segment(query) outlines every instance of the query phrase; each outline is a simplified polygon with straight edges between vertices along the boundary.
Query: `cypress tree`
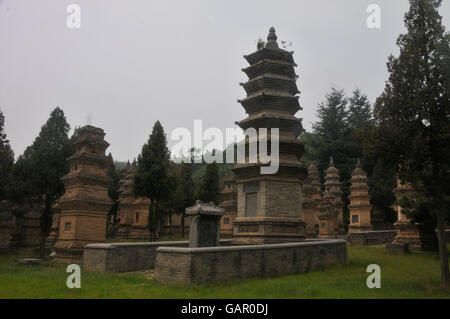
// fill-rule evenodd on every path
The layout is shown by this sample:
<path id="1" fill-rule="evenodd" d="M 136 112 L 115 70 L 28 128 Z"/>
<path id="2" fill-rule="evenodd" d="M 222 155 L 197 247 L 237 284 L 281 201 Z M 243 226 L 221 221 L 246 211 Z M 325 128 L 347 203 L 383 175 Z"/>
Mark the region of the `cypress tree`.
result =
<path id="1" fill-rule="evenodd" d="M 143 145 L 141 153 L 138 158 L 137 163 L 137 170 L 134 181 L 134 191 L 136 196 L 149 198 L 151 202 L 149 207 L 148 226 L 150 233 L 150 240 L 154 240 L 158 234 L 161 217 L 160 215 L 162 202 L 169 199 L 173 184 L 171 183 L 168 170 L 169 170 L 170 156 L 167 145 L 167 141 L 165 133 L 161 124 L 158 120 L 154 125 L 150 136 L 147 143 Z"/>
<path id="2" fill-rule="evenodd" d="M 448 286 L 450 280 L 445 235 L 445 219 L 448 219 L 450 207 L 450 147 L 450 66 L 450 34 L 445 30 L 438 10 L 442 0 L 410 0 L 410 8 L 404 17 L 407 33 L 399 36 L 397 43 L 400 48 L 399 57 L 390 56 L 387 64 L 390 75 L 383 93 L 377 100 L 375 107 L 375 115 L 379 125 L 377 132 L 377 151 L 385 156 L 385 160 L 394 163 L 399 179 L 413 185 L 418 195 L 417 200 L 410 203 L 407 213 L 413 220 L 425 210 L 436 220 L 439 237 L 439 248 L 441 259 L 441 273 L 444 286 Z"/>
<path id="3" fill-rule="evenodd" d="M 5 121 L 5 117 L 0 109 L 0 201 L 7 199 L 8 196 L 9 176 L 14 163 L 14 154 L 9 143 L 9 141 L 5 132 L 4 127 Z"/>

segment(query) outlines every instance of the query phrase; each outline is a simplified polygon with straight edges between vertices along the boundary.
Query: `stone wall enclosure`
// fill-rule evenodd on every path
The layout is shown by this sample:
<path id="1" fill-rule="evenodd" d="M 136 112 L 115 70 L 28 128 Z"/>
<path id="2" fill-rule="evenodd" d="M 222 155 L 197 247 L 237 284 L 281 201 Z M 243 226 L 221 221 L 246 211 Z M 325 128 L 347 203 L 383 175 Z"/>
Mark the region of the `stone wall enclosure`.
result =
<path id="1" fill-rule="evenodd" d="M 225 247 L 199 248 L 159 247 L 156 251 L 155 277 L 158 282 L 173 284 L 199 284 L 239 280 L 256 277 L 268 277 L 301 273 L 331 267 L 337 265 L 344 265 L 348 263 L 346 240 L 314 240 L 305 242 L 278 244 L 234 246 Z"/>

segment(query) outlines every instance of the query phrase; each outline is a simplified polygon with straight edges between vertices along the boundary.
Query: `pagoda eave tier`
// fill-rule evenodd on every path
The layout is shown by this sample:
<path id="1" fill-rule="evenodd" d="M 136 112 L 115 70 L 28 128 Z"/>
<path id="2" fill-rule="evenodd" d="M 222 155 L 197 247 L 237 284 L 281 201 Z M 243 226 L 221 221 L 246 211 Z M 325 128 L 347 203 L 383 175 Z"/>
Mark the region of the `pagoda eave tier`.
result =
<path id="1" fill-rule="evenodd" d="M 112 201 L 100 201 L 97 199 L 78 198 L 61 198 L 60 200 L 61 214 L 65 215 L 69 215 L 77 211 L 90 211 L 99 212 L 103 215 L 106 215 L 113 203 Z"/>
<path id="2" fill-rule="evenodd" d="M 295 65 L 287 62 L 268 59 L 264 59 L 241 70 L 251 79 L 252 79 L 258 76 L 269 73 L 274 74 L 283 75 L 293 79 L 297 77 L 294 68 Z"/>
<path id="3" fill-rule="evenodd" d="M 108 177 L 89 174 L 78 173 L 75 175 L 69 174 L 64 176 L 61 181 L 63 181 L 65 186 L 84 185 L 91 185 L 109 187 L 112 181 L 112 179 Z"/>
<path id="4" fill-rule="evenodd" d="M 293 56 L 293 52 L 291 52 L 281 49 L 276 49 L 264 48 L 262 49 L 257 51 L 253 53 L 248 55 L 244 55 L 244 57 L 250 65 L 252 65 L 266 59 L 283 61 L 291 64 L 295 66 L 297 66 L 294 61 Z"/>
<path id="5" fill-rule="evenodd" d="M 244 108 L 247 114 L 250 114 L 262 110 L 283 110 L 287 111 L 292 115 L 296 114 L 301 108 L 298 100 L 298 96 L 294 96 L 289 94 L 281 94 L 273 92 L 269 93 L 262 91 L 255 94 L 251 95 L 244 99 L 238 101 Z"/>
<path id="6" fill-rule="evenodd" d="M 266 128 L 270 129 L 275 128 L 279 128 L 285 130 L 293 130 L 297 137 L 303 130 L 301 119 L 296 118 L 292 117 L 287 117 L 271 115 L 261 114 L 262 115 L 252 116 L 237 123 L 238 126 L 244 130 L 251 128 Z"/>
<path id="7" fill-rule="evenodd" d="M 88 163 L 92 163 L 92 162 L 100 164 L 104 164 L 108 163 L 108 159 L 106 156 L 98 154 L 87 153 L 83 152 L 84 153 L 76 153 L 66 159 L 72 164 Z"/>
<path id="8" fill-rule="evenodd" d="M 268 89 L 284 91 L 290 94 L 294 95 L 301 92 L 298 89 L 294 79 L 289 78 L 289 77 L 272 74 L 264 74 L 252 79 L 245 83 L 241 83 L 245 90 L 248 95 L 250 95 L 256 92 L 260 91 L 264 89 Z"/>
<path id="9" fill-rule="evenodd" d="M 280 177 L 288 179 L 305 179 L 307 175 L 307 170 L 302 164 L 292 163 L 279 163 L 279 167 L 277 173 L 268 175 L 261 175 L 261 167 L 270 167 L 266 164 L 258 163 L 243 163 L 241 164 L 237 164 L 232 170 L 235 175 L 240 179 L 252 179 L 257 178 L 268 179 L 276 177 Z"/>
<path id="10" fill-rule="evenodd" d="M 101 140 L 97 138 L 93 138 L 86 136 L 88 137 L 83 137 L 79 139 L 74 142 L 73 143 L 74 146 L 83 145 L 85 145 L 98 146 L 101 151 L 103 152 L 109 147 L 109 143 L 104 140 Z"/>
<path id="11" fill-rule="evenodd" d="M 284 154 L 295 154 L 300 157 L 304 154 L 305 150 L 304 144 L 299 140 L 285 140 L 281 139 L 280 141 L 279 139 L 279 153 Z M 257 141 L 253 142 L 247 141 L 245 143 L 246 151 L 247 155 L 250 148 L 249 144 L 258 143 L 260 143 Z M 267 141 L 267 149 L 270 150 L 272 149 L 271 141 L 269 138 Z"/>

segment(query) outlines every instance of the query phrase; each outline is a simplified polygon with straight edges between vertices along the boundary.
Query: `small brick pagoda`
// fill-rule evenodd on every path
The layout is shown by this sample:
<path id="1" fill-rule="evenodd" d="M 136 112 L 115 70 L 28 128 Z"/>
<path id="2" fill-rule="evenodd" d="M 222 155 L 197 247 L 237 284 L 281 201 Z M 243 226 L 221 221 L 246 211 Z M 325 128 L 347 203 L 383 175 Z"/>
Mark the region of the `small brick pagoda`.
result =
<path id="1" fill-rule="evenodd" d="M 397 186 L 394 192 L 397 202 L 395 206 L 398 216 L 398 220 L 394 225 L 397 230 L 397 234 L 392 244 L 408 244 L 410 250 L 421 250 L 422 248 L 418 223 L 411 223 L 410 219 L 402 212 L 402 207 L 397 203 L 405 196 L 412 199 L 415 197 L 415 192 L 413 187 L 409 184 L 403 184 L 398 180 Z"/>
<path id="2" fill-rule="evenodd" d="M 302 187 L 302 207 L 303 209 L 302 214 L 304 220 L 306 224 L 306 238 L 314 238 L 318 237 L 319 229 L 318 209 L 321 199 L 321 186 L 319 172 L 317 168 L 313 163 L 308 168 L 308 176 Z"/>
<path id="3" fill-rule="evenodd" d="M 337 221 L 337 232 L 341 235 L 345 235 L 345 225 L 343 219 L 343 210 L 344 204 L 342 200 L 342 195 L 340 179 L 338 170 L 335 166 L 333 159 L 331 156 L 329 166 L 326 171 L 325 181 L 324 185 L 326 190 L 327 188 L 334 199 L 333 202 L 334 206 L 338 212 Z"/>
<path id="4" fill-rule="evenodd" d="M 319 234 L 319 239 L 334 239 L 338 237 L 339 219 L 338 221 L 339 212 L 337 208 L 336 209 L 335 198 L 328 187 L 324 193 L 320 202 L 318 206 L 319 211 L 318 216 L 319 221 L 320 219 Z"/>
<path id="5" fill-rule="evenodd" d="M 349 198 L 350 200 L 349 208 L 350 212 L 350 219 L 349 232 L 373 231 L 371 223 L 371 211 L 372 207 L 370 203 L 370 197 L 368 193 L 367 175 L 361 167 L 359 158 L 358 158 L 356 167 L 352 173 L 351 181 L 350 194 Z"/>
<path id="6" fill-rule="evenodd" d="M 108 195 L 108 190 L 111 180 L 107 174 L 109 161 L 105 151 L 109 145 L 104 139 L 105 134 L 102 129 L 88 125 L 79 129 L 74 145 L 76 153 L 68 158 L 70 165 L 70 172 L 62 178 L 65 185 L 65 194 L 59 199 L 60 213 L 60 224 L 58 236 L 53 248 L 55 252 L 54 261 L 64 263 L 77 263 L 81 261 L 83 252 L 83 247 L 87 244 L 105 241 L 107 220 L 107 215 L 112 205 L 112 201 Z"/>
<path id="7" fill-rule="evenodd" d="M 224 184 L 223 189 L 221 193 L 221 202 L 219 206 L 225 209 L 225 212 L 221 220 L 221 224 L 220 231 L 222 238 L 227 238 L 232 237 L 233 231 L 233 222 L 236 217 L 237 213 L 237 201 L 236 184 L 234 175 L 231 174 L 224 179 Z"/>
<path id="8" fill-rule="evenodd" d="M 47 249 L 51 250 L 57 239 L 59 233 L 60 217 L 60 208 L 58 200 L 51 208 L 52 212 L 52 219 L 51 230 L 49 235 L 46 240 L 46 244 L 45 244 Z"/>
<path id="9" fill-rule="evenodd" d="M 249 55 L 243 56 L 251 65 L 243 70 L 250 79 L 245 83 L 241 83 L 247 93 L 247 97 L 239 102 L 244 108 L 249 117 L 237 123 L 244 130 L 251 128 L 267 128 L 269 149 L 271 138 L 269 132 L 271 128 L 279 128 L 279 168 L 277 174 L 267 175 L 261 174 L 261 167 L 267 166 L 261 162 L 258 154 L 258 163 L 251 163 L 246 157 L 246 163 L 237 163 L 233 170 L 236 176 L 238 200 L 238 213 L 233 225 L 233 244 L 262 244 L 301 241 L 305 240 L 305 225 L 301 215 L 301 181 L 305 179 L 307 173 L 306 169 L 299 161 L 304 152 L 304 146 L 297 138 L 303 130 L 300 119 L 294 116 L 301 109 L 298 100 L 299 91 L 296 85 L 295 63 L 293 59 L 293 53 L 279 48 L 275 28 L 271 27 L 267 38 L 267 42 L 264 47 Z M 251 143 L 255 143 L 247 136 L 245 141 L 247 152 Z"/>
<path id="10" fill-rule="evenodd" d="M 148 213 L 150 202 L 150 200 L 146 198 L 136 198 L 133 191 L 133 181 L 137 168 L 136 164 L 130 164 L 128 163 L 126 167 L 122 169 L 120 177 L 119 200 L 118 219 L 119 217 L 119 227 L 116 233 L 116 237 L 130 239 L 149 239 L 150 235 L 147 225 L 148 225 Z"/>

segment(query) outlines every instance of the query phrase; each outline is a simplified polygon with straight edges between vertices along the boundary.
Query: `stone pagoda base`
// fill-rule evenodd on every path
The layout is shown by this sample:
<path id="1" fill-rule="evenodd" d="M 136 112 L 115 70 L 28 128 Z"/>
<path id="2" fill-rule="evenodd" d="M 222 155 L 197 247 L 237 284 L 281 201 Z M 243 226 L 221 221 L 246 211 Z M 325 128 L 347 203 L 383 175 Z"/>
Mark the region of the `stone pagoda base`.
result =
<path id="1" fill-rule="evenodd" d="M 306 238 L 318 238 L 320 221 L 318 219 L 315 213 L 311 212 L 306 212 L 304 208 L 303 213 L 303 219 L 305 223 L 305 234 Z"/>
<path id="2" fill-rule="evenodd" d="M 150 238 L 150 234 L 149 229 L 145 226 L 132 226 L 130 229 L 129 234 L 127 238 L 132 239 L 148 239 Z"/>
<path id="3" fill-rule="evenodd" d="M 53 251 L 56 253 L 52 259 L 52 261 L 56 263 L 73 264 L 81 264 L 83 257 L 83 252 L 84 246 L 88 244 L 92 244 L 94 242 L 88 242 L 82 243 L 70 241 L 66 241 L 58 240 L 53 247 Z"/>
<path id="4" fill-rule="evenodd" d="M 422 250 L 422 245 L 420 237 L 419 224 L 412 224 L 408 222 L 398 222 L 394 225 L 397 230 L 397 234 L 392 244 L 408 244 L 410 250 Z"/>
<path id="5" fill-rule="evenodd" d="M 367 226 L 356 226 L 350 225 L 348 231 L 348 233 L 352 233 L 365 232 L 373 231 L 373 227 L 371 225 Z"/>
<path id="6" fill-rule="evenodd" d="M 118 238 L 127 239 L 129 238 L 131 226 L 129 225 L 120 225 L 116 232 L 114 237 Z"/>
<path id="7" fill-rule="evenodd" d="M 242 217 L 237 217 L 233 223 L 234 232 L 233 235 L 233 245 L 264 244 L 270 244 L 292 242 L 299 242 L 305 240 L 305 222 L 300 218 L 261 217 L 254 217 L 250 218 Z"/>

